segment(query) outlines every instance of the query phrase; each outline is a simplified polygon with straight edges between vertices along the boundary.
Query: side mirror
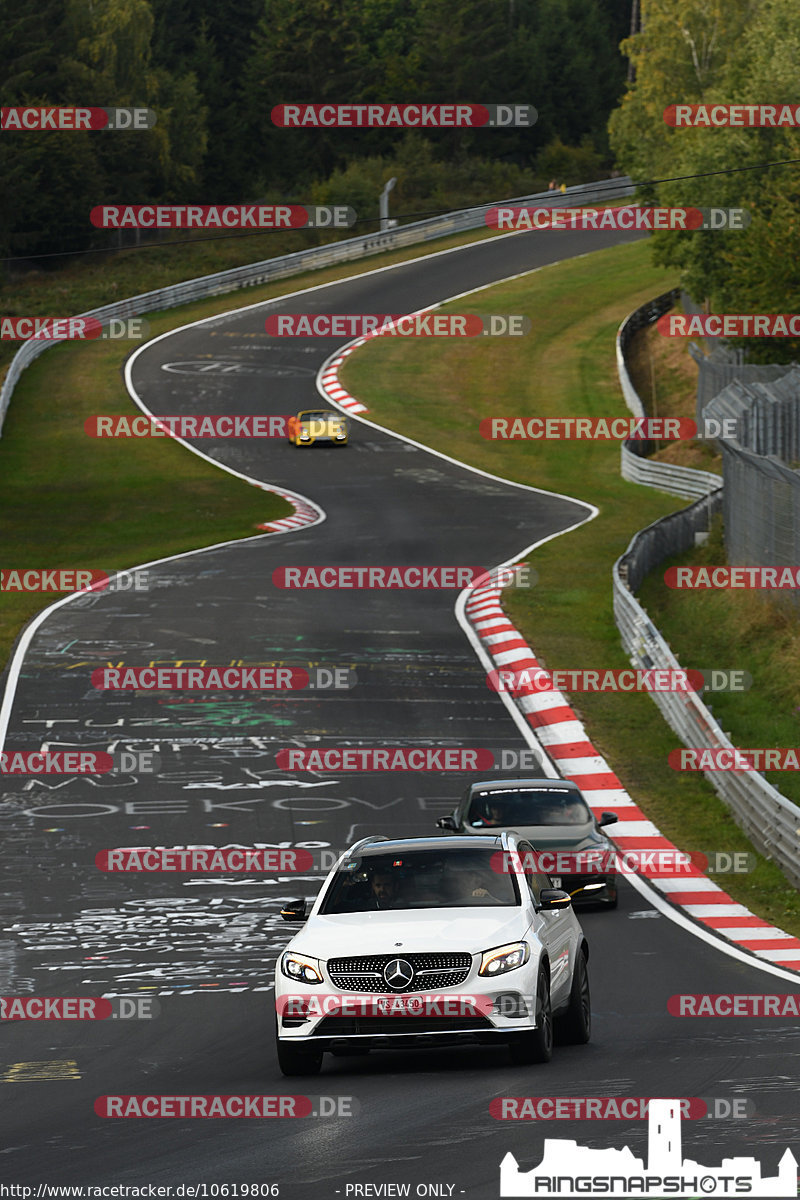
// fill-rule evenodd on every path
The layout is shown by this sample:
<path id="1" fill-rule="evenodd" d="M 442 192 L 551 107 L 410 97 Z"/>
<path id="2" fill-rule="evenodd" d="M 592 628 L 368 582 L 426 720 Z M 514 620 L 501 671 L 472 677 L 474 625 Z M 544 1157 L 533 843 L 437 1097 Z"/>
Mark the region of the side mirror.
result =
<path id="1" fill-rule="evenodd" d="M 559 888 L 547 888 L 540 891 L 539 909 L 544 910 L 561 909 L 571 907 L 571 897 L 569 893 Z"/>
<path id="2" fill-rule="evenodd" d="M 438 828 L 445 829 L 453 831 L 457 831 L 457 825 L 454 816 L 450 815 L 441 817 L 437 820 L 436 824 Z"/>
<path id="3" fill-rule="evenodd" d="M 598 823 L 600 827 L 606 826 L 618 822 L 619 819 L 617 814 L 609 812 L 602 812 L 601 817 Z"/>
<path id="4" fill-rule="evenodd" d="M 306 899 L 298 899 L 293 901 L 288 902 L 285 907 L 281 909 L 280 914 L 285 921 L 306 921 Z"/>

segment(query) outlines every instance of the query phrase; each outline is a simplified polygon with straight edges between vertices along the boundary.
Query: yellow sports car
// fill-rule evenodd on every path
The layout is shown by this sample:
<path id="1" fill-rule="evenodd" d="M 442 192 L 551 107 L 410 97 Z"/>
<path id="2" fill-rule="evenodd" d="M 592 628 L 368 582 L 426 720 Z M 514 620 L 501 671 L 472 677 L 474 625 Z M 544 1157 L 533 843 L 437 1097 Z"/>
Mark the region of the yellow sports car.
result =
<path id="1" fill-rule="evenodd" d="M 326 441 L 335 445 L 346 445 L 348 440 L 347 418 L 338 412 L 319 410 L 304 410 L 288 420 L 288 440 L 297 446 L 310 446 L 316 441 Z"/>

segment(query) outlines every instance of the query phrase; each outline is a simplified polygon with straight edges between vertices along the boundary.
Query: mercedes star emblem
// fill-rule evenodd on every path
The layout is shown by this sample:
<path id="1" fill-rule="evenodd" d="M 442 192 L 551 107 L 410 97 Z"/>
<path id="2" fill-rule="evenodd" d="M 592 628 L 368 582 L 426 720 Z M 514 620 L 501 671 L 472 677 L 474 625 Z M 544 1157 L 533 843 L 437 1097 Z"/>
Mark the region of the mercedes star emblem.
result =
<path id="1" fill-rule="evenodd" d="M 401 990 L 409 986 L 414 977 L 414 969 L 408 961 L 398 958 L 387 963 L 384 969 L 384 979 L 388 986 L 397 990 Z"/>

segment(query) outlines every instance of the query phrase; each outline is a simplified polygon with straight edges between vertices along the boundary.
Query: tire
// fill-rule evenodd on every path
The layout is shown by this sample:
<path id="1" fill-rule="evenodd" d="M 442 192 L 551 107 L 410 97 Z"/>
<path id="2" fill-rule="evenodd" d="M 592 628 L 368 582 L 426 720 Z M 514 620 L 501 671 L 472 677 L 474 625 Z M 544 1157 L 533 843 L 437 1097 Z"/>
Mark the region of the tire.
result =
<path id="1" fill-rule="evenodd" d="M 553 1021 L 551 1008 L 549 980 L 545 971 L 540 970 L 537 982 L 537 992 L 536 1001 L 538 1025 L 536 1029 L 515 1035 L 509 1044 L 510 1057 L 513 1065 L 528 1065 L 548 1062 L 552 1059 L 553 1041 Z"/>
<path id="2" fill-rule="evenodd" d="M 321 1047 L 300 1045 L 276 1037 L 277 1055 L 279 1068 L 284 1076 L 307 1076 L 319 1074 L 322 1065 L 323 1051 Z"/>
<path id="3" fill-rule="evenodd" d="M 584 953 L 580 949 L 577 955 L 570 995 L 568 1008 L 565 1014 L 558 1019 L 559 1041 L 568 1044 L 586 1044 L 591 1038 L 591 999 L 587 965 Z"/>

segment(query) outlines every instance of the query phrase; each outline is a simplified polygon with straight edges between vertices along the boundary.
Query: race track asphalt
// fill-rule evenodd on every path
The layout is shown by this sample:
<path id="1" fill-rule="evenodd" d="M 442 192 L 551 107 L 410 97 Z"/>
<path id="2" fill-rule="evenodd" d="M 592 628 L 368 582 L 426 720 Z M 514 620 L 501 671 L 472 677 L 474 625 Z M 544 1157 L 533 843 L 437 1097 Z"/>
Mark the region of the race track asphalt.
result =
<path id="1" fill-rule="evenodd" d="M 196 442 L 203 452 L 250 477 L 306 495 L 325 511 L 325 521 L 294 534 L 261 536 L 148 567 L 149 590 L 78 598 L 54 610 L 36 631 L 19 672 L 5 748 L 156 749 L 158 775 L 5 781 L 0 806 L 2 834 L 0 994 L 155 996 L 160 1010 L 155 1019 L 99 1022 L 3 1022 L 0 1073 L 4 1113 L 0 1179 L 19 1184 L 279 1184 L 285 1198 L 379 1195 L 357 1184 L 447 1185 L 436 1195 L 498 1197 L 499 1162 L 510 1149 L 525 1169 L 538 1163 L 545 1135 L 647 1155 L 647 1122 L 500 1122 L 488 1108 L 497 1096 L 654 1096 L 747 1098 L 756 1108 L 747 1119 L 686 1121 L 682 1127 L 686 1154 L 710 1166 L 731 1155 L 755 1155 L 771 1175 L 784 1148 L 798 1141 L 796 1023 L 789 1019 L 676 1019 L 667 1013 L 667 998 L 677 992 L 795 993 L 797 986 L 730 957 L 672 923 L 625 885 L 617 912 L 586 912 L 581 918 L 590 943 L 595 1032 L 588 1047 L 559 1047 L 547 1067 L 511 1068 L 502 1048 L 452 1049 L 327 1059 L 317 1079 L 284 1080 L 275 1061 L 271 1009 L 274 960 L 293 930 L 277 916 L 283 901 L 318 890 L 319 877 L 107 876 L 93 866 L 103 847 L 305 843 L 342 847 L 364 834 L 427 835 L 471 777 L 462 773 L 288 774 L 274 764 L 280 747 L 422 745 L 522 749 L 524 743 L 453 615 L 456 591 L 288 591 L 275 587 L 271 573 L 283 565 L 493 565 L 588 517 L 586 505 L 484 477 L 355 421 L 347 449 L 296 450 L 281 440 Z M 267 312 L 404 312 L 550 262 L 632 239 L 630 235 L 561 232 L 497 238 L 187 327 L 148 345 L 132 364 L 133 385 L 153 413 L 287 413 L 319 404 L 314 377 L 337 341 L 269 338 L 263 321 Z M 96 666 L 239 664 L 350 666 L 359 680 L 351 691 L 214 696 L 99 692 L 89 678 Z M 354 1115 L 290 1120 L 118 1120 L 96 1117 L 92 1104 L 101 1094 L 306 1094 L 353 1098 Z"/>

